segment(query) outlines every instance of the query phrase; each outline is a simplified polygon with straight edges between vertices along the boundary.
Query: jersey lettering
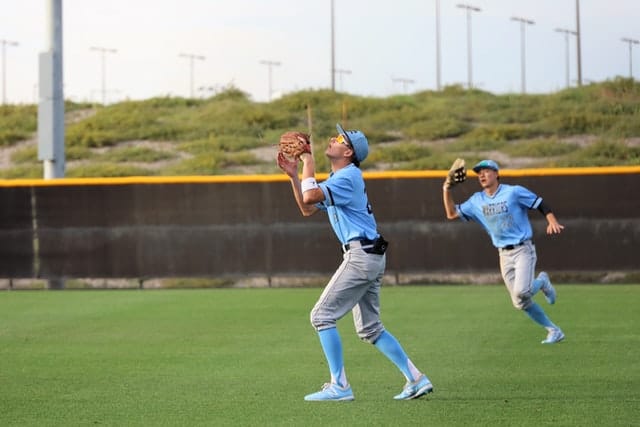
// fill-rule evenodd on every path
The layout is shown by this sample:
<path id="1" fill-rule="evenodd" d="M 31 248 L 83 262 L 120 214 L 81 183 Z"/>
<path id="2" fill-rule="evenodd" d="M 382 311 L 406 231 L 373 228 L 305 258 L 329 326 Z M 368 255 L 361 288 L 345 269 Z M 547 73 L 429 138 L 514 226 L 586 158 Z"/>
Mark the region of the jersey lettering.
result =
<path id="1" fill-rule="evenodd" d="M 503 214 L 509 212 L 506 200 L 501 202 L 488 204 L 482 206 L 483 215 L 486 217 Z"/>

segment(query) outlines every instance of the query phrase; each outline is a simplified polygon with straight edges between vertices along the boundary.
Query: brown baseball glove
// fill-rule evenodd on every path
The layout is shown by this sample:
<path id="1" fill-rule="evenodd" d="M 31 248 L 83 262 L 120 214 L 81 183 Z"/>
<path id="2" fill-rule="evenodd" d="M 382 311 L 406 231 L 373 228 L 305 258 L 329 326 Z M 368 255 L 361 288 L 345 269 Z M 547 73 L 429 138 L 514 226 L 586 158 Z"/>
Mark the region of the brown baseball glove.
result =
<path id="1" fill-rule="evenodd" d="M 465 181 L 466 179 L 466 172 L 465 163 L 464 159 L 457 158 L 452 165 L 449 171 L 448 171 L 444 186 L 449 189 L 456 185 Z"/>
<path id="2" fill-rule="evenodd" d="M 310 136 L 304 133 L 296 131 L 290 131 L 285 133 L 280 137 L 278 149 L 279 153 L 283 155 L 288 160 L 298 160 L 303 153 L 311 153 Z"/>

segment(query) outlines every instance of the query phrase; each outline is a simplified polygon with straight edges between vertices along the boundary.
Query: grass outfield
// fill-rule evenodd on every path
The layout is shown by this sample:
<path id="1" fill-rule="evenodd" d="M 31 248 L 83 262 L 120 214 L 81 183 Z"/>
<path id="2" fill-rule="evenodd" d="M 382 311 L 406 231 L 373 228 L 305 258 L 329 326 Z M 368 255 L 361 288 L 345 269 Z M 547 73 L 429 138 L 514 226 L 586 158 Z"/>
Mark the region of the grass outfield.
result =
<path id="1" fill-rule="evenodd" d="M 392 425 L 469 426 L 627 426 L 640 424 L 640 285 L 560 285 L 555 307 L 540 301 L 550 317 L 564 329 L 568 339 L 555 346 L 540 345 L 546 333 L 513 308 L 503 286 L 469 286 L 389 287 L 382 290 L 382 316 L 388 330 L 398 337 L 416 365 L 431 377 L 436 392 L 420 400 L 395 402 L 392 398 L 404 385 L 404 377 L 375 348 L 356 339 L 350 316 L 339 323 L 344 345 L 347 373 L 356 397 L 354 402 L 304 402 L 303 395 L 318 390 L 329 374 L 317 338 L 308 321 L 308 313 L 321 289 L 270 289 L 82 291 L 9 291 L 0 293 L 0 419 L 2 425 L 138 425 L 142 426 L 183 425 L 388 426 Z"/>

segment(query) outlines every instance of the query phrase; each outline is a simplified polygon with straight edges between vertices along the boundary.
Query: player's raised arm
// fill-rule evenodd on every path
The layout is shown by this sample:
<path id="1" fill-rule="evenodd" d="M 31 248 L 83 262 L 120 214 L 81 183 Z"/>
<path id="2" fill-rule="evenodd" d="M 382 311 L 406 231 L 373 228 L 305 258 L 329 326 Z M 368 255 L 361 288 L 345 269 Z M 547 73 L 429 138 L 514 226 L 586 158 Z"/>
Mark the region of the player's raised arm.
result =
<path id="1" fill-rule="evenodd" d="M 447 175 L 447 177 L 443 185 L 443 201 L 447 219 L 453 220 L 458 218 L 459 216 L 456 210 L 451 190 L 456 184 L 464 182 L 466 178 L 465 159 L 457 158 L 452 165 Z"/>
<path id="2" fill-rule="evenodd" d="M 279 152 L 277 158 L 277 164 L 283 172 L 289 176 L 291 183 L 293 194 L 297 204 L 303 216 L 311 216 L 319 210 L 314 204 L 306 204 L 303 199 L 303 195 L 300 178 L 298 176 L 298 161 L 289 159 L 281 152 Z"/>

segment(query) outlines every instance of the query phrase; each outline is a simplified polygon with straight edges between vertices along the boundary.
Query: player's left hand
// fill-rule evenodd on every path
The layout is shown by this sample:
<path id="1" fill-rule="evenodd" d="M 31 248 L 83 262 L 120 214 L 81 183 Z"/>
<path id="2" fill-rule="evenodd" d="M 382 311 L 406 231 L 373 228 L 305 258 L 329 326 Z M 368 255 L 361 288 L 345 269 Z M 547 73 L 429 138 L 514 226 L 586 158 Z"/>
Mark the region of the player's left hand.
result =
<path id="1" fill-rule="evenodd" d="M 559 234 L 564 230 L 564 226 L 560 224 L 557 222 L 550 222 L 547 226 L 547 234 L 551 235 L 554 234 Z"/>

